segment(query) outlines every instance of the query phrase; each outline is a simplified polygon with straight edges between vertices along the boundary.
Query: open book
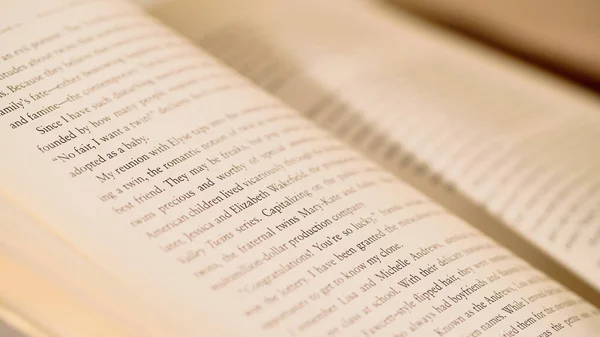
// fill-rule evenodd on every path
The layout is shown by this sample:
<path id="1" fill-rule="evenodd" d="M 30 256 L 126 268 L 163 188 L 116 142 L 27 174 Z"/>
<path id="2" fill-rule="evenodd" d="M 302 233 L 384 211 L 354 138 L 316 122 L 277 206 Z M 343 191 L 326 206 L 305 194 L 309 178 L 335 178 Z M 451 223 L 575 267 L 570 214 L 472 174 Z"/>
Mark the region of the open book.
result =
<path id="1" fill-rule="evenodd" d="M 26 325 L 31 336 L 596 336 L 599 330 L 600 180 L 597 151 L 600 145 L 600 102 L 596 97 L 378 3 L 358 1 L 174 1 L 155 9 L 155 17 L 127 2 L 116 0 L 27 0 L 3 9 L 0 31 L 0 190 L 1 260 L 0 307 L 3 319 Z"/>

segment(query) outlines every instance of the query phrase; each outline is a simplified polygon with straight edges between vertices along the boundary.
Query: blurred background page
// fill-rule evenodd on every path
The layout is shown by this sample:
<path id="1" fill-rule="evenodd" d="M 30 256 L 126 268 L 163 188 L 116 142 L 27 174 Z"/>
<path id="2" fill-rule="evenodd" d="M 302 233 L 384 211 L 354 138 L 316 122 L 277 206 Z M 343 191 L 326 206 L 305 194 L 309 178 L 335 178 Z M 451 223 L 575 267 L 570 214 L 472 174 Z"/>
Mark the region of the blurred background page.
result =
<path id="1" fill-rule="evenodd" d="M 561 75 L 572 79 L 596 90 L 600 90 L 600 0 L 489 0 L 483 1 L 461 0 L 392 0 L 401 7 L 412 11 L 483 41 L 521 58 L 549 69 Z"/>

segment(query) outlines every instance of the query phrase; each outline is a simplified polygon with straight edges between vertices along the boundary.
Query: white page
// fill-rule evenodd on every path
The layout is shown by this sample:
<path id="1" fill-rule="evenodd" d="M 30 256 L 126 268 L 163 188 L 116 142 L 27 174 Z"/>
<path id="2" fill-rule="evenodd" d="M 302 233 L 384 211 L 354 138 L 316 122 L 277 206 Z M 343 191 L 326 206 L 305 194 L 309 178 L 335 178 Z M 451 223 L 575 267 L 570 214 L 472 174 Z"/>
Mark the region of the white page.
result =
<path id="1" fill-rule="evenodd" d="M 62 241 L 43 224 L 35 221 L 9 201 L 0 198 L 0 231 L 7 240 L 1 240 L 0 253 L 3 262 L 2 275 L 10 275 L 11 282 L 4 284 L 3 293 L 11 298 L 16 294 L 22 294 L 18 302 L 12 304 L 22 306 L 26 304 L 28 308 L 19 310 L 28 315 L 36 315 L 32 318 L 43 326 L 60 328 L 63 332 L 57 335 L 73 335 L 64 331 L 83 319 L 74 320 L 72 316 L 76 313 L 81 316 L 100 316 L 105 320 L 117 325 L 131 335 L 162 336 L 168 333 L 168 329 L 161 331 L 157 326 L 148 331 L 146 323 L 157 314 L 147 310 L 148 306 L 142 299 L 135 297 L 109 275 L 71 246 Z M 35 295 L 30 294 L 30 283 L 38 289 Z M 52 303 L 61 302 L 62 307 L 59 311 Z M 82 304 L 88 307 L 86 312 L 80 312 Z M 67 305 L 74 302 L 79 303 L 79 307 Z M 134 317 L 130 316 L 131 312 L 139 313 Z M 44 294 L 45 289 L 48 294 L 39 298 L 40 294 Z M 30 300 L 23 303 L 25 298 Z"/>
<path id="2" fill-rule="evenodd" d="M 24 268 L 4 255 L 0 255 L 0 271 L 3 277 L 0 287 L 0 317 L 10 325 L 22 332 L 24 337 L 46 337 L 79 336 L 99 337 L 106 336 L 122 337 L 139 336 L 130 330 L 114 324 L 115 321 L 99 314 L 85 303 L 70 296 L 68 291 L 46 282 L 37 275 Z M 1 328 L 0 332 L 5 332 Z"/>
<path id="3" fill-rule="evenodd" d="M 157 14 L 194 39 L 203 47 L 298 110 L 307 114 L 330 130 L 334 130 L 389 165 L 401 168 L 410 166 L 427 175 L 442 188 L 449 184 L 510 226 L 598 289 L 600 277 L 598 246 L 600 223 L 597 216 L 598 186 L 598 156 L 594 155 L 600 145 L 600 104 L 597 98 L 451 35 L 443 33 L 414 19 L 373 2 L 359 1 L 325 4 L 318 2 L 262 2 L 262 6 L 229 2 L 230 10 L 201 21 L 193 18 L 216 6 L 209 1 L 197 3 L 181 1 L 167 7 Z M 180 10 L 197 6 L 197 12 Z"/>
<path id="4" fill-rule="evenodd" d="M 600 326 L 596 309 L 401 182 L 215 61 L 119 1 L 43 2 L 34 2 L 37 16 L 16 7 L 5 19 L 20 21 L 22 25 L 5 29 L 0 41 L 10 54 L 0 67 L 11 67 L 1 85 L 17 89 L 1 99 L 6 108 L 0 118 L 0 148 L 5 164 L 0 167 L 1 191 L 52 231 L 127 286 L 132 293 L 146 299 L 161 316 L 148 327 L 173 325 L 172 336 L 247 336 L 393 334 L 418 336 L 517 333 L 530 336 L 543 334 L 592 336 Z M 23 49 L 24 42 L 36 50 Z"/>

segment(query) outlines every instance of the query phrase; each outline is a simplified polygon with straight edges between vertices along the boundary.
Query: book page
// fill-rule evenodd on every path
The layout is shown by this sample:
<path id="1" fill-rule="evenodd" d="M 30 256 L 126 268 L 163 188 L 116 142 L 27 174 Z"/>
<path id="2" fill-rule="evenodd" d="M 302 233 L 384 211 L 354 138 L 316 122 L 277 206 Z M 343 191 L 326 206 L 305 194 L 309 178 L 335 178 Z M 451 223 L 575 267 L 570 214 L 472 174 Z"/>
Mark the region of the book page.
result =
<path id="1" fill-rule="evenodd" d="M 93 311 L 84 303 L 69 296 L 67 291 L 46 282 L 30 271 L 6 256 L 0 254 L 0 271 L 3 277 L 0 287 L 0 317 L 23 333 L 23 337 L 91 336 L 96 337 L 110 336 L 119 337 L 137 336 L 130 331 L 114 325 L 114 321 L 109 320 Z M 0 328 L 3 337 L 8 335 Z"/>
<path id="2" fill-rule="evenodd" d="M 147 310 L 148 304 L 133 296 L 109 275 L 75 249 L 64 242 L 46 227 L 33 219 L 7 200 L 0 199 L 0 234 L 9 240 L 0 240 L 0 253 L 3 263 L 2 275 L 11 275 L 11 282 L 4 284 L 5 288 L 3 294 L 12 298 L 16 294 L 22 293 L 30 298 L 26 309 L 19 310 L 31 317 L 34 321 L 43 322 L 42 326 L 51 326 L 69 330 L 68 324 L 76 312 L 83 315 L 76 306 L 68 306 L 67 304 L 76 301 L 86 306 L 91 315 L 104 316 L 104 319 L 129 330 L 129 335 L 162 336 L 168 334 L 169 328 L 162 330 L 156 326 L 149 330 L 145 322 L 155 319 L 156 313 Z M 49 295 L 43 295 L 42 298 L 57 297 L 69 297 L 65 300 L 40 300 L 39 295 L 45 292 L 53 293 Z M 60 310 L 43 302 L 58 302 L 65 304 Z M 36 283 L 43 284 L 34 286 L 39 289 L 35 296 L 27 289 Z M 15 305 L 23 306 L 23 295 Z M 75 333 L 56 332 L 57 335 L 72 335 Z M 130 312 L 137 312 L 136 317 L 131 317 Z M 0 295 L 0 302 L 7 299 Z"/>
<path id="3" fill-rule="evenodd" d="M 527 0 L 523 1 L 509 0 L 476 2 L 461 0 L 437 1 L 433 0 L 393 0 L 398 4 L 422 14 L 429 16 L 491 43 L 528 58 L 536 63 L 552 66 L 553 70 L 573 72 L 576 77 L 597 88 L 600 83 L 600 64 L 597 57 L 600 47 L 597 43 L 600 31 L 597 22 L 597 17 L 600 12 L 600 4 L 594 1 L 580 0 L 565 1 L 549 0 Z"/>
<path id="4" fill-rule="evenodd" d="M 4 336 L 11 337 L 20 337 L 24 336 L 33 337 L 47 337 L 47 334 L 43 332 L 39 328 L 27 321 L 26 321 L 21 317 L 1 306 L 0 307 L 0 331 Z"/>
<path id="5" fill-rule="evenodd" d="M 349 335 L 446 336 L 512 335 L 593 336 L 600 326 L 597 309 L 368 160 L 235 73 L 128 4 L 114 0 L 37 2 L 7 12 L 0 40 L 6 53 L 0 61 L 3 111 L 0 117 L 1 193 L 128 288 L 131 292 L 150 301 L 153 310 L 162 314 L 148 326 L 172 326 L 172 336 L 345 336 Z"/>
<path id="6" fill-rule="evenodd" d="M 597 213 L 598 190 L 597 157 L 592 155 L 600 145 L 600 102 L 594 97 L 423 23 L 375 2 L 352 1 L 347 4 L 308 2 L 262 2 L 262 6 L 230 2 L 230 11 L 199 21 L 197 15 L 212 7 L 211 2 L 182 2 L 160 8 L 157 14 L 194 39 L 203 47 L 290 105 L 391 167 L 401 170 L 412 170 L 438 187 L 437 195 L 447 199 L 448 189 L 479 205 L 586 280 L 598 290 L 600 277 L 598 246 L 600 223 Z"/>

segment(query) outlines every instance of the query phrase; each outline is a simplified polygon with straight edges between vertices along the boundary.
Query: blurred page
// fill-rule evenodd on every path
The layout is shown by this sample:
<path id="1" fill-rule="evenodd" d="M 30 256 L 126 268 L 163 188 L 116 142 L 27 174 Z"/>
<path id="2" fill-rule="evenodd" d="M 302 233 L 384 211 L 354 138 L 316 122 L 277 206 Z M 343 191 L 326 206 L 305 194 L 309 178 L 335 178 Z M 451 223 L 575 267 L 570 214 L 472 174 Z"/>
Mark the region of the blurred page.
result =
<path id="1" fill-rule="evenodd" d="M 300 1 L 247 3 L 234 1 L 182 1 L 159 9 L 158 15 L 238 71 L 322 125 L 389 166 L 402 167 L 411 166 L 425 175 L 443 190 L 448 183 L 474 203 L 486 210 L 596 287 L 600 288 L 599 248 L 600 218 L 596 209 L 600 198 L 597 150 L 600 146 L 600 103 L 597 98 L 520 63 L 441 30 L 378 2 L 358 1 L 336 2 Z"/>
<path id="2" fill-rule="evenodd" d="M 519 55 L 527 56 L 528 60 L 546 65 L 561 72 L 569 72 L 585 82 L 594 85 L 595 89 L 600 89 L 600 6 L 600 2 L 592 0 L 503 0 L 481 1 L 459 0 L 391 0 L 406 8 L 411 9 L 428 17 L 436 19 L 484 40 L 503 47 Z"/>

